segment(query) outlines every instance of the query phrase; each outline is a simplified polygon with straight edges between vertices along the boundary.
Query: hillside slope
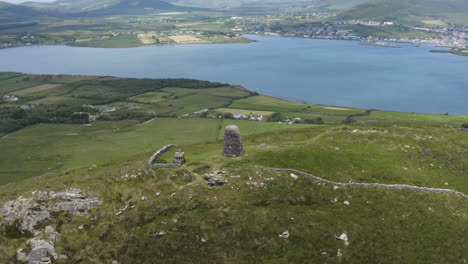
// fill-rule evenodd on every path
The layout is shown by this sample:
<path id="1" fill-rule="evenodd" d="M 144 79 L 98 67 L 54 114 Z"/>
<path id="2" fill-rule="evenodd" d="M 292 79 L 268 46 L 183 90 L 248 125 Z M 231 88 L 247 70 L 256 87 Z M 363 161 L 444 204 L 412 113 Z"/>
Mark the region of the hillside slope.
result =
<path id="1" fill-rule="evenodd" d="M 40 17 L 45 16 L 45 14 L 33 8 L 27 6 L 15 5 L 0 1 L 0 22 L 1 20 L 10 19 L 16 19 Z"/>
<path id="2" fill-rule="evenodd" d="M 97 76 L 27 75 L 15 73 L 0 73 L 0 134 L 0 179 L 0 263 L 14 263 L 35 256 L 51 258 L 54 263 L 252 263 L 387 263 L 442 264 L 462 263 L 466 258 L 468 215 L 468 158 L 468 132 L 457 125 L 468 122 L 468 116 L 432 115 L 386 112 L 303 104 L 255 94 L 240 86 L 185 79 L 133 79 Z M 223 156 L 223 131 L 229 125 L 238 125 L 242 137 L 244 154 L 239 157 Z M 177 145 L 157 158 L 156 163 L 172 162 L 175 152 L 185 152 L 185 162 L 180 168 L 149 169 L 147 163 L 154 152 L 170 144 Z M 313 120 L 314 124 L 291 124 L 287 122 L 273 122 L 229 119 L 229 113 L 262 114 L 272 121 L 282 115 Z M 354 117 L 373 120 L 367 123 L 352 123 Z M 99 120 L 90 122 L 89 113 Z M 296 169 L 292 170 L 276 170 L 271 167 Z"/>
<path id="3" fill-rule="evenodd" d="M 58 213 L 36 225 L 37 230 L 49 225 L 61 233 L 55 245 L 58 252 L 68 257 L 55 263 L 109 263 L 114 260 L 120 263 L 162 263 L 426 263 L 463 263 L 467 241 L 464 231 L 468 223 L 468 201 L 459 195 L 373 188 L 356 188 L 323 183 L 302 175 L 268 170 L 264 167 L 293 167 L 336 182 L 362 182 L 403 183 L 420 186 L 448 188 L 467 193 L 466 176 L 467 168 L 466 151 L 466 133 L 446 126 L 405 123 L 374 123 L 295 129 L 244 136 L 245 155 L 238 158 L 228 158 L 221 155 L 222 141 L 179 146 L 162 156 L 159 160 L 170 160 L 175 151 L 185 151 L 187 162 L 180 168 L 146 170 L 145 164 L 152 152 L 101 165 L 75 170 L 65 174 L 48 175 L 0 188 L 2 201 L 14 200 L 21 195 L 25 198 L 33 197 L 32 191 L 62 191 L 69 187 L 80 188 L 89 196 L 95 196 L 104 203 L 87 215 L 75 216 L 69 213 Z M 18 248 L 28 248 L 27 240 L 32 236 L 5 225 L 0 228 L 0 263 L 12 263 Z M 229 181 L 226 185 L 210 187 L 204 178 L 206 174 Z M 180 143 L 177 138 L 166 143 Z"/>
<path id="4" fill-rule="evenodd" d="M 342 13 L 340 17 L 344 19 L 368 19 L 384 21 L 394 21 L 403 20 L 418 21 L 424 19 L 432 19 L 450 21 L 466 21 L 462 17 L 467 17 L 468 11 L 468 2 L 461 0 L 370 0 L 362 4 L 356 6 Z"/>
<path id="5" fill-rule="evenodd" d="M 164 10 L 179 10 L 180 8 L 164 1 L 160 0 L 101 0 L 97 1 L 83 0 L 76 1 L 66 0 L 62 0 L 55 3 L 56 6 L 62 9 L 71 11 L 76 12 L 88 12 L 93 11 L 106 12 L 119 12 L 123 13 L 127 12 L 131 12 L 135 10 L 153 9 Z"/>
<path id="6" fill-rule="evenodd" d="M 130 14 L 149 12 L 153 10 L 164 11 L 183 11 L 190 10 L 190 8 L 177 6 L 161 0 L 92 0 L 79 0 L 75 1 L 69 0 L 61 0 L 49 4 L 29 2 L 19 5 L 8 5 L 5 7 L 0 7 L 0 12 L 5 12 L 10 11 L 9 17 L 14 18 L 18 18 L 28 16 L 32 18 L 46 15 L 60 17 L 67 16 L 88 16 L 99 15 Z"/>

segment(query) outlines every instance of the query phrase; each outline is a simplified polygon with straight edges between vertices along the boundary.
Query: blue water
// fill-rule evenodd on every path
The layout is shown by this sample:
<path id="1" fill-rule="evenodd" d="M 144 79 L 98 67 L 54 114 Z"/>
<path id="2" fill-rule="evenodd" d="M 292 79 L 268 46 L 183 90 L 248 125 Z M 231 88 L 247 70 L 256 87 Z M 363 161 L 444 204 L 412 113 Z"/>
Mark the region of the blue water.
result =
<path id="1" fill-rule="evenodd" d="M 171 78 L 182 77 L 224 82 L 241 85 L 267 95 L 319 104 L 399 111 L 433 113 L 468 114 L 468 58 L 446 54 L 429 53 L 431 46 L 413 47 L 407 44 L 400 49 L 369 46 L 363 46 L 354 41 L 323 40 L 248 36 L 258 42 L 243 44 L 226 44 L 208 45 L 204 44 L 184 45 L 150 46 L 136 48 L 120 49 L 81 48 L 61 46 L 48 46 L 26 47 L 0 50 L 0 71 L 10 71 L 30 73 L 55 74 L 106 75 L 126 77 Z"/>

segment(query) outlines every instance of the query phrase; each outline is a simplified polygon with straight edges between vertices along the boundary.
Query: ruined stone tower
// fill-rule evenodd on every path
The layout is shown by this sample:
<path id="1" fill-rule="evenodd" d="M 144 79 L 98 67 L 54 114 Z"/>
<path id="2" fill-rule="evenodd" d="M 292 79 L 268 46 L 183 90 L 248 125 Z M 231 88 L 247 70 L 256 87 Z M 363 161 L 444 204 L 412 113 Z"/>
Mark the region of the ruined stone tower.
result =
<path id="1" fill-rule="evenodd" d="M 242 141 L 239 129 L 236 125 L 230 125 L 225 128 L 224 145 L 224 155 L 232 157 L 236 157 L 242 155 L 243 151 L 243 148 Z"/>

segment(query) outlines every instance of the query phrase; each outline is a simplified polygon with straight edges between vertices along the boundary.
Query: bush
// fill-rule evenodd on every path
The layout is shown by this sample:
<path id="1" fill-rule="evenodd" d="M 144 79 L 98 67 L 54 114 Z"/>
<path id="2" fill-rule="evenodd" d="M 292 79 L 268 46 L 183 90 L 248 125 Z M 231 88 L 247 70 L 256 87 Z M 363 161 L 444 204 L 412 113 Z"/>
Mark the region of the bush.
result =
<path id="1" fill-rule="evenodd" d="M 268 123 L 269 122 L 277 122 L 281 121 L 285 118 L 281 113 L 277 112 L 274 113 L 270 116 L 267 118 Z"/>
<path id="2" fill-rule="evenodd" d="M 468 123 L 463 123 L 462 126 L 462 128 L 467 128 L 468 130 Z"/>
<path id="3" fill-rule="evenodd" d="M 305 118 L 304 123 L 309 124 L 324 124 L 324 122 L 322 118 L 320 117 L 315 118 L 317 119 L 306 119 Z"/>
<path id="4" fill-rule="evenodd" d="M 234 117 L 232 113 L 224 113 L 222 117 L 225 119 L 234 119 Z"/>

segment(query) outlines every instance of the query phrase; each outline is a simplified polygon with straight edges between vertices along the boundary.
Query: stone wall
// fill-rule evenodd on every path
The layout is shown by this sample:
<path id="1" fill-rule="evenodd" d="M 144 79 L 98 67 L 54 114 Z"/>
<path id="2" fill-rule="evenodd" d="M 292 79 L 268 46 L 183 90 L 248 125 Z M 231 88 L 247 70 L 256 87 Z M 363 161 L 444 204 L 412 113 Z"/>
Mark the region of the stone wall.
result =
<path id="1" fill-rule="evenodd" d="M 399 190 L 410 190 L 423 192 L 434 193 L 455 194 L 460 196 L 468 200 L 468 195 L 451 189 L 433 188 L 422 187 L 400 184 L 390 184 L 368 183 L 341 183 L 328 180 L 319 177 L 300 171 L 294 169 L 282 168 L 264 168 L 268 170 L 282 171 L 294 173 L 302 175 L 316 180 L 324 183 L 331 184 L 338 186 L 347 187 L 373 188 L 377 188 Z"/>
<path id="2" fill-rule="evenodd" d="M 169 150 L 175 146 L 174 144 L 169 144 L 162 148 L 152 155 L 147 164 L 147 167 L 150 168 L 165 168 L 176 167 L 180 167 L 180 164 L 172 163 L 155 163 L 156 160 L 162 155 Z"/>

